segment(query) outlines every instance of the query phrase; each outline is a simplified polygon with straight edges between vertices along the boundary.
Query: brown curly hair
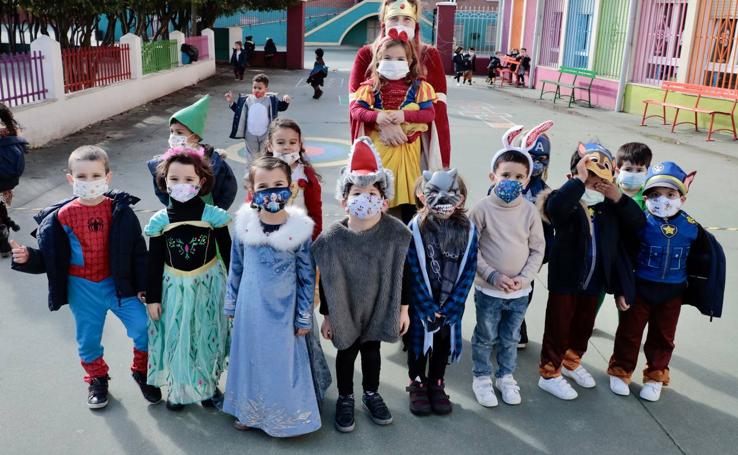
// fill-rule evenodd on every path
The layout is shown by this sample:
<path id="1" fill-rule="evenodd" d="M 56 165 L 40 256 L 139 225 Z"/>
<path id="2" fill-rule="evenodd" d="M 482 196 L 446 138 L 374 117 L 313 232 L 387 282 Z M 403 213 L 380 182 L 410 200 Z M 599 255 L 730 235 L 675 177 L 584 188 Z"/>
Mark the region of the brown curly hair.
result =
<path id="1" fill-rule="evenodd" d="M 164 193 L 168 193 L 166 178 L 171 164 L 176 162 L 185 165 L 192 165 L 198 177 L 203 180 L 200 190 L 199 196 L 207 195 L 211 192 L 214 184 L 214 175 L 208 159 L 206 158 L 201 159 L 194 155 L 183 153 L 179 153 L 169 157 L 168 159 L 160 161 L 157 166 L 156 183 L 158 188 Z"/>

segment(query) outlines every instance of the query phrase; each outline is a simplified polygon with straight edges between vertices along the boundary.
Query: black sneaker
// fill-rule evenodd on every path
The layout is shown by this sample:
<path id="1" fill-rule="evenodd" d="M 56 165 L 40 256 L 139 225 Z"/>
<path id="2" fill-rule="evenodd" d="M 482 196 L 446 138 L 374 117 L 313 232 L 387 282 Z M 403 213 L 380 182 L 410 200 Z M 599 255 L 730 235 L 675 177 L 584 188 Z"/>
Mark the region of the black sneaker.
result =
<path id="1" fill-rule="evenodd" d="M 100 377 L 92 378 L 89 384 L 88 391 L 88 397 L 87 404 L 90 409 L 101 409 L 108 405 L 108 384 L 109 376 L 104 377 Z"/>
<path id="2" fill-rule="evenodd" d="M 0 224 L 0 257 L 5 258 L 10 257 L 12 249 L 8 241 L 9 237 L 9 231 L 8 227 L 4 224 Z"/>
<path id="3" fill-rule="evenodd" d="M 171 411 L 180 411 L 186 406 L 183 404 L 174 403 L 167 399 L 166 404 L 166 408 Z"/>
<path id="4" fill-rule="evenodd" d="M 212 397 L 208 399 L 201 401 L 201 405 L 206 408 L 214 408 L 223 401 L 223 396 L 219 389 L 216 387 L 215 391 Z"/>
<path id="5" fill-rule="evenodd" d="M 525 320 L 522 323 L 520 330 L 520 339 L 517 345 L 517 350 L 522 350 L 526 348 L 528 343 L 527 328 Z"/>
<path id="6" fill-rule="evenodd" d="M 160 388 L 147 384 L 146 374 L 137 371 L 133 371 L 132 376 L 134 380 L 138 385 L 145 399 L 151 403 L 157 403 L 161 401 L 162 397 Z"/>
<path id="7" fill-rule="evenodd" d="M 426 385 L 421 382 L 413 381 L 406 389 L 409 394 L 409 407 L 412 414 L 419 416 L 425 416 L 430 415 L 432 411 L 431 404 L 429 400 L 428 389 Z"/>
<path id="8" fill-rule="evenodd" d="M 365 408 L 369 411 L 371 419 L 378 425 L 388 425 L 392 423 L 393 419 L 391 414 L 380 394 L 376 392 L 373 393 L 369 392 L 365 392 L 362 397 L 362 401 Z"/>
<path id="9" fill-rule="evenodd" d="M 450 401 L 450 397 L 445 393 L 445 384 L 441 379 L 438 382 L 429 384 L 429 391 L 430 405 L 434 413 L 440 415 L 446 415 L 452 412 L 453 406 Z"/>
<path id="10" fill-rule="evenodd" d="M 354 431 L 355 425 L 354 413 L 355 403 L 353 394 L 344 396 L 339 395 L 336 405 L 335 424 L 336 429 L 340 432 L 346 433 Z"/>

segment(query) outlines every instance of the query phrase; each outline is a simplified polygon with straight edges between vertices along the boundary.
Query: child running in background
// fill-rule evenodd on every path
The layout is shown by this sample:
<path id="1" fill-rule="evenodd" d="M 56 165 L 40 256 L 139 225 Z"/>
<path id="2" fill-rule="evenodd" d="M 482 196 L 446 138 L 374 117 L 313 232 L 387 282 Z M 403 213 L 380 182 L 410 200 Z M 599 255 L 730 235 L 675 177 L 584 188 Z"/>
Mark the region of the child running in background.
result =
<path id="1" fill-rule="evenodd" d="M 643 185 L 645 184 L 647 173 L 652 161 L 652 152 L 646 144 L 634 142 L 621 145 L 616 154 L 616 181 L 622 192 L 632 198 L 639 206 L 642 210 L 646 210 L 643 194 Z"/>
<path id="2" fill-rule="evenodd" d="M 389 201 L 390 213 L 407 223 L 415 213 L 414 183 L 421 173 L 421 133 L 427 131 L 429 122 L 433 121 L 435 114 L 433 105 L 436 96 L 432 86 L 421 79 L 419 66 L 412 44 L 392 32 L 378 44 L 371 66 L 371 77 L 360 86 L 350 108 L 351 116 L 364 124 L 364 133 L 371 138 L 380 155 L 384 167 L 392 171 L 395 181 L 393 191 L 395 196 Z M 388 146 L 380 141 L 379 131 L 374 125 L 383 126 L 388 124 L 401 124 L 408 138 L 407 143 L 396 146 Z"/>
<path id="3" fill-rule="evenodd" d="M 452 405 L 446 392 L 444 378 L 447 364 L 459 361 L 462 347 L 461 322 L 467 297 L 475 276 L 477 260 L 477 235 L 475 227 L 466 216 L 464 205 L 467 194 L 466 186 L 455 170 L 446 171 L 423 172 L 424 184 L 419 198 L 424 204 L 409 225 L 413 238 L 407 255 L 403 291 L 409 304 L 410 327 L 404 343 L 408 351 L 409 387 L 410 411 L 416 415 L 428 415 L 432 412 L 442 415 L 452 412 Z"/>
<path id="4" fill-rule="evenodd" d="M 10 217 L 7 210 L 13 199 L 13 190 L 18 184 L 25 167 L 25 155 L 28 144 L 26 140 L 19 136 L 19 125 L 15 120 L 11 110 L 4 104 L 0 102 L 0 257 L 4 258 L 11 255 L 11 247 L 8 241 L 10 230 L 17 231 L 21 229 Z"/>
<path id="5" fill-rule="evenodd" d="M 328 74 L 328 69 L 323 59 L 324 53 L 323 49 L 319 48 L 315 50 L 316 57 L 313 68 L 306 82 L 312 86 L 314 90 L 313 99 L 318 99 L 322 96 L 323 92 L 320 87 L 323 86 L 324 80 Z"/>
<path id="6" fill-rule="evenodd" d="M 169 207 L 154 214 L 145 228 L 146 235 L 150 237 L 150 248 L 148 272 L 147 307 L 150 318 L 149 362 L 148 383 L 160 387 L 165 385 L 169 387 L 167 408 L 174 411 L 180 410 L 187 404 L 201 402 L 204 407 L 213 407 L 222 396 L 217 388 L 220 375 L 224 368 L 228 337 L 228 325 L 222 310 L 231 243 L 228 227 L 230 216 L 222 209 L 205 203 L 200 196 L 209 193 L 213 183 L 213 175 L 202 149 L 178 147 L 165 152 L 158 167 L 158 184 L 161 190 L 167 192 L 172 200 Z"/>
<path id="7" fill-rule="evenodd" d="M 322 426 L 306 337 L 314 327 L 313 306 L 315 283 L 315 268 L 310 250 L 314 223 L 300 207 L 286 206 L 291 196 L 290 185 L 292 171 L 285 162 L 274 157 L 261 157 L 252 162 L 247 178 L 247 189 L 251 194 L 252 202 L 243 206 L 237 214 L 225 311 L 234 321 L 229 370 L 223 410 L 237 418 L 234 426 L 238 429 L 258 428 L 274 437 L 291 437 L 313 432 Z"/>
<path id="8" fill-rule="evenodd" d="M 312 247 L 312 252 L 321 273 L 320 290 L 320 312 L 325 316 L 321 331 L 325 339 L 330 339 L 338 351 L 336 358 L 336 371 L 339 397 L 336 403 L 335 427 L 341 432 L 351 432 L 355 429 L 353 377 L 356 357 L 361 353 L 362 384 L 364 392 L 361 400 L 377 425 L 392 424 L 392 415 L 378 391 L 381 365 L 380 342 L 396 342 L 407 330 L 409 324 L 408 307 L 401 304 L 403 271 L 411 234 L 401 221 L 384 213 L 393 190 L 391 171 L 384 169 L 378 153 L 368 137 L 360 137 L 353 143 L 348 165 L 342 169 L 337 186 L 336 196 L 349 217 L 333 224 L 320 235 Z"/>
<path id="9" fill-rule="evenodd" d="M 314 224 L 312 239 L 315 240 L 322 230 L 322 191 L 319 176 L 307 158 L 299 125 L 293 120 L 285 118 L 279 118 L 272 121 L 269 128 L 267 146 L 265 155 L 275 157 L 285 162 L 291 168 L 291 190 L 292 194 L 287 205 L 295 205 L 307 211 L 308 216 L 313 220 Z"/>
<path id="10" fill-rule="evenodd" d="M 36 216 L 39 227 L 37 232 L 38 250 L 12 243 L 13 269 L 26 273 L 47 274 L 49 289 L 48 305 L 51 311 L 56 311 L 68 303 L 75 320 L 77 345 L 82 366 L 87 374 L 84 379 L 89 385 L 87 404 L 90 409 L 104 408 L 108 403 L 109 368 L 103 357 L 104 351 L 101 343 L 106 316 L 109 310 L 120 319 L 133 343 L 133 361 L 131 372 L 145 399 L 153 403 L 161 401 L 161 390 L 147 384 L 148 342 L 146 310 L 142 302 L 146 285 L 146 246 L 138 219 L 130 206 L 140 199 L 122 192 L 108 191 L 112 176 L 107 153 L 99 147 L 89 145 L 76 148 L 69 156 L 67 180 L 72 187 L 73 197 L 45 209 Z"/>
<path id="11" fill-rule="evenodd" d="M 284 95 L 280 101 L 275 94 L 268 93 L 269 79 L 265 74 L 256 74 L 252 80 L 252 93 L 248 95 L 240 94 L 236 100 L 230 90 L 225 95 L 226 102 L 234 113 L 230 139 L 245 139 L 245 157 L 248 163 L 256 157 L 266 149 L 269 124 L 277 117 L 279 112 L 287 110 L 292 98 L 288 95 Z"/>
<path id="12" fill-rule="evenodd" d="M 209 193 L 203 193 L 202 197 L 205 203 L 219 207 L 224 210 L 228 210 L 235 199 L 238 186 L 236 179 L 230 166 L 225 159 L 225 155 L 215 150 L 213 146 L 202 143 L 206 122 L 209 104 L 209 95 L 205 95 L 201 99 L 189 106 L 178 111 L 170 117 L 170 134 L 168 142 L 169 148 L 186 147 L 193 149 L 197 149 L 201 147 L 212 171 L 214 180 Z M 168 206 L 170 202 L 169 194 L 158 183 L 157 169 L 162 160 L 160 155 L 156 155 L 146 164 L 152 176 L 155 194 L 162 204 Z"/>

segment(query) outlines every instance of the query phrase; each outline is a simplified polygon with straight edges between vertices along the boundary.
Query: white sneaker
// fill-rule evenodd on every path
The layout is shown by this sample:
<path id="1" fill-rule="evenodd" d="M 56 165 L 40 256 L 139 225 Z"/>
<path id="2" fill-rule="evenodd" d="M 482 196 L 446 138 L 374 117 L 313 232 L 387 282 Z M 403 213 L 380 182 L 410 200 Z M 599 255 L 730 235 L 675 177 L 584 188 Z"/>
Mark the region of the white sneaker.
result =
<path id="1" fill-rule="evenodd" d="M 624 396 L 630 396 L 630 390 L 628 384 L 619 377 L 610 375 L 610 387 L 611 391 L 617 395 Z"/>
<path id="2" fill-rule="evenodd" d="M 640 393 L 640 397 L 645 400 L 655 402 L 659 400 L 663 384 L 662 382 L 648 382 L 644 384 L 642 389 Z"/>
<path id="3" fill-rule="evenodd" d="M 461 85 L 460 82 L 456 82 L 458 83 L 455 85 L 460 86 Z"/>
<path id="4" fill-rule="evenodd" d="M 485 407 L 494 407 L 498 406 L 498 401 L 495 395 L 492 381 L 490 376 L 473 377 L 473 391 L 479 404 Z"/>
<path id="5" fill-rule="evenodd" d="M 564 367 L 562 367 L 561 371 L 562 375 L 574 380 L 578 385 L 584 388 L 594 388 L 596 385 L 595 381 L 591 374 L 583 367 L 581 365 L 574 370 L 570 370 Z"/>
<path id="6" fill-rule="evenodd" d="M 509 374 L 495 380 L 495 387 L 500 391 L 504 402 L 510 405 L 517 405 L 521 403 L 520 389 L 512 375 Z"/>
<path id="7" fill-rule="evenodd" d="M 553 378 L 547 379 L 540 377 L 538 383 L 539 388 L 540 388 L 563 400 L 572 400 L 577 398 L 578 394 L 562 376 L 558 376 Z"/>

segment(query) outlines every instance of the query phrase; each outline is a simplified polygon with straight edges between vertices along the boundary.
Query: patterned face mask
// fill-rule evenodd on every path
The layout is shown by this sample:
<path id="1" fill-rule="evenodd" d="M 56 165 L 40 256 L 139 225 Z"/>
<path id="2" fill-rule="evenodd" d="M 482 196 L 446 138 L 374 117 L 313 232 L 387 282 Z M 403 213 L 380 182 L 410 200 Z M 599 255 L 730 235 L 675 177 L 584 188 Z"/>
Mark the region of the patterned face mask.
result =
<path id="1" fill-rule="evenodd" d="M 172 133 L 169 138 L 168 143 L 171 149 L 172 148 L 183 147 L 187 144 L 188 138 L 187 136 L 181 135 L 176 134 Z"/>
<path id="2" fill-rule="evenodd" d="M 380 214 L 382 210 L 384 201 L 381 196 L 371 195 L 368 193 L 362 193 L 360 195 L 349 197 L 347 205 L 347 209 L 349 214 L 360 219 L 367 219 Z"/>
<path id="3" fill-rule="evenodd" d="M 189 201 L 199 194 L 200 186 L 187 183 L 179 183 L 167 187 L 168 192 L 171 198 L 181 203 L 184 203 Z"/>
<path id="4" fill-rule="evenodd" d="M 522 189 L 522 183 L 516 180 L 505 179 L 497 183 L 494 188 L 494 191 L 497 196 L 506 203 L 510 203 L 520 196 Z"/>
<path id="5" fill-rule="evenodd" d="M 671 199 L 665 196 L 660 196 L 656 198 L 650 198 L 645 201 L 648 211 L 655 216 L 662 218 L 668 218 L 677 214 L 681 208 L 682 202 L 680 198 Z"/>
<path id="6" fill-rule="evenodd" d="M 264 210 L 270 213 L 276 213 L 283 210 L 292 195 L 291 191 L 289 187 L 277 187 L 262 190 L 255 192 L 252 204 L 260 210 Z"/>
<path id="7" fill-rule="evenodd" d="M 287 164 L 291 166 L 294 163 L 300 159 L 300 152 L 293 152 L 295 153 L 281 154 L 275 154 L 276 157 Z"/>
<path id="8" fill-rule="evenodd" d="M 92 181 L 83 181 L 75 179 L 73 183 L 73 195 L 81 199 L 94 199 L 105 194 L 109 189 L 107 181 L 104 179 L 100 179 Z"/>

